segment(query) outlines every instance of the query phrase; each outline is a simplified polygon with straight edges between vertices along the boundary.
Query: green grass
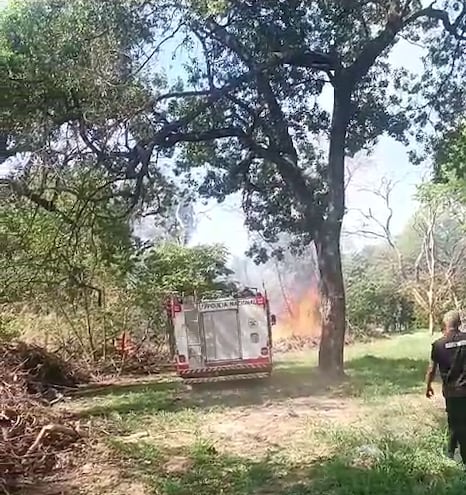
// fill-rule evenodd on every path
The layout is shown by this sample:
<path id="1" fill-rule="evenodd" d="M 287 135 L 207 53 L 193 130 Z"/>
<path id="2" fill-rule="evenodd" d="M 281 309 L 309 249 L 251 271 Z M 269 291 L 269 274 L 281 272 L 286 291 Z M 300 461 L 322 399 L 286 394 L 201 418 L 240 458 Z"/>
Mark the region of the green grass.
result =
<path id="1" fill-rule="evenodd" d="M 303 353 L 288 357 L 277 364 L 275 373 L 269 382 L 202 387 L 186 392 L 178 383 L 161 383 L 108 390 L 76 402 L 84 415 L 106 418 L 107 429 L 115 428 L 109 441 L 121 464 L 122 476 L 144 482 L 148 493 L 156 495 L 318 495 L 457 495 L 466 493 L 466 478 L 461 467 L 443 458 L 442 451 L 445 441 L 445 424 L 442 410 L 423 398 L 423 378 L 430 347 L 431 336 L 419 333 L 353 346 L 347 350 L 347 379 L 337 383 L 324 378 L 315 371 L 316 353 Z M 147 433 L 128 442 L 128 435 L 142 431 Z"/>
<path id="2" fill-rule="evenodd" d="M 347 355 L 347 371 L 353 379 L 355 386 L 355 392 L 367 398 L 381 398 L 392 395 L 421 392 L 423 388 L 424 378 L 430 353 L 430 345 L 432 338 L 426 333 L 417 333 L 399 336 L 392 339 L 387 339 L 349 348 Z"/>
<path id="3" fill-rule="evenodd" d="M 178 458 L 180 451 L 158 451 L 152 444 L 142 443 L 130 448 L 120 446 L 121 453 L 137 465 L 136 473 L 143 478 L 154 494 L 179 495 L 191 495 L 195 494 L 210 495 L 224 494 L 233 495 L 315 495 L 404 495 L 413 494 L 462 495 L 466 488 L 466 478 L 463 472 L 454 464 L 441 458 L 442 437 L 435 434 L 416 440 L 404 441 L 391 437 L 375 438 L 367 448 L 361 448 L 369 439 L 347 433 L 333 438 L 339 453 L 307 465 L 291 464 L 275 453 L 259 460 L 243 457 L 219 454 L 211 444 L 199 442 L 181 453 L 186 464 L 185 469 L 169 474 L 160 469 L 169 459 Z"/>

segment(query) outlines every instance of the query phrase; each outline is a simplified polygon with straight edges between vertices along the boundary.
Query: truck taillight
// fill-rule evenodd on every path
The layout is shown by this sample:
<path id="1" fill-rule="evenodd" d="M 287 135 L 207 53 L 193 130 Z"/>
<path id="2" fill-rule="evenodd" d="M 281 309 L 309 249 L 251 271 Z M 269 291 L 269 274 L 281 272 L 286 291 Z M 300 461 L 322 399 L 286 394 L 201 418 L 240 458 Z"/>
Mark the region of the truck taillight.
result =
<path id="1" fill-rule="evenodd" d="M 182 364 L 186 363 L 186 356 L 182 355 L 178 355 L 178 362 Z"/>
<path id="2" fill-rule="evenodd" d="M 168 301 L 166 306 L 168 313 L 172 316 L 170 317 L 174 317 L 176 313 L 178 313 L 182 312 L 182 306 L 180 302 L 175 298 L 172 298 L 172 299 Z"/>
<path id="3" fill-rule="evenodd" d="M 257 293 L 255 302 L 256 302 L 257 306 L 258 305 L 264 306 L 266 301 L 263 295 L 259 293 Z"/>
<path id="4" fill-rule="evenodd" d="M 261 350 L 261 355 L 264 356 L 265 356 L 269 355 L 269 351 L 268 347 L 263 347 Z"/>

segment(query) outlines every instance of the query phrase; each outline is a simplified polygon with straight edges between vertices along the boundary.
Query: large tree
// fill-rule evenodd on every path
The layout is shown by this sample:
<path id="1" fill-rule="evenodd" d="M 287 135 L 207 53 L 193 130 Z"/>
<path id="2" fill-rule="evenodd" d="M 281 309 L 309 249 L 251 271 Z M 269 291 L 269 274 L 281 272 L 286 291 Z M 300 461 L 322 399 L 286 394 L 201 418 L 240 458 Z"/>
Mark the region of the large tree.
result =
<path id="1" fill-rule="evenodd" d="M 248 228 L 259 231 L 268 242 L 274 243 L 282 230 L 294 234 L 294 245 L 315 243 L 319 268 L 322 312 L 322 336 L 319 359 L 320 369 L 342 372 L 345 325 L 345 295 L 341 268 L 340 235 L 345 209 L 345 156 L 371 148 L 384 132 L 407 143 L 407 131 L 413 122 L 418 139 L 439 128 L 439 114 L 444 113 L 449 119 L 462 103 L 457 97 L 458 81 L 456 69 L 463 54 L 466 2 L 434 2 L 426 7 L 419 1 L 320 1 L 311 2 L 223 2 L 219 13 L 205 10 L 205 3 L 196 11 L 191 8 L 187 22 L 200 49 L 190 67 L 190 80 L 193 84 L 193 91 L 171 95 L 178 103 L 178 115 L 201 110 L 208 103 L 208 109 L 197 119 L 171 133 L 162 145 L 185 141 L 184 156 L 187 167 L 195 163 L 208 169 L 200 188 L 201 193 L 221 200 L 230 193 L 241 190 Z M 429 42 L 425 55 L 426 71 L 417 78 L 406 68 L 394 68 L 388 59 L 392 50 L 402 38 L 414 42 Z M 331 87 L 333 105 L 330 113 L 323 108 L 320 97 L 325 87 Z"/>

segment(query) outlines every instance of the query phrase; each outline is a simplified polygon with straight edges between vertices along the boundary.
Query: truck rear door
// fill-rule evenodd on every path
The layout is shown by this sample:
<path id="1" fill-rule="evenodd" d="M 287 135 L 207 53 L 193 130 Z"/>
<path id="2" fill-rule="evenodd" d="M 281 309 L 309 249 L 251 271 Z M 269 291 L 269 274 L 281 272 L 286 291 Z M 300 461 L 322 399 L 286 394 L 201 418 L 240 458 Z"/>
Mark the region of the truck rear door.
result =
<path id="1" fill-rule="evenodd" d="M 238 312 L 236 308 L 222 310 L 210 311 L 202 313 L 203 329 L 204 331 L 206 360 L 207 362 L 240 360 L 242 358 Z"/>
<path id="2" fill-rule="evenodd" d="M 269 336 L 267 314 L 263 306 L 252 302 L 248 304 L 241 304 L 239 307 L 239 316 L 241 332 L 241 339 L 243 359 L 257 359 L 269 355 L 265 351 L 268 347 Z"/>

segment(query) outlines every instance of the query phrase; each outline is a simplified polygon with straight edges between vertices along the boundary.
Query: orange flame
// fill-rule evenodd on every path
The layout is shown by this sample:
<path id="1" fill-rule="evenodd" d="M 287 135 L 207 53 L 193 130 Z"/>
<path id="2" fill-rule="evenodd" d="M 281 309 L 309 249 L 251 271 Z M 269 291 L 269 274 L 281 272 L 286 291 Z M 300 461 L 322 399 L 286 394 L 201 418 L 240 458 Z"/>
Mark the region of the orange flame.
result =
<path id="1" fill-rule="evenodd" d="M 282 314 L 277 317 L 277 324 L 273 331 L 274 339 L 286 339 L 294 336 L 301 337 L 319 337 L 321 332 L 320 302 L 317 287 L 313 286 L 308 290 L 300 300 L 296 301 L 291 301 L 290 307 L 284 310 Z"/>

